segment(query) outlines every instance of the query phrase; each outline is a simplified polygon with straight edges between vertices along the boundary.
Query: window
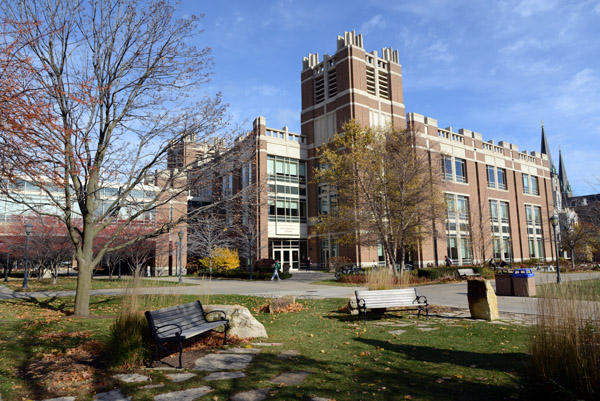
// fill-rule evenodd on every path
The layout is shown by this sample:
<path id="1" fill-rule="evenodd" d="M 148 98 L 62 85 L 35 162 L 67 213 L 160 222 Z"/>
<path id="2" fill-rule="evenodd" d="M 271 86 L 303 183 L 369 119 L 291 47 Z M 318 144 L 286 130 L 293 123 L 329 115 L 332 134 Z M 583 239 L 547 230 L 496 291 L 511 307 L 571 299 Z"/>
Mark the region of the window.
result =
<path id="1" fill-rule="evenodd" d="M 493 257 L 497 259 L 509 260 L 512 258 L 511 241 L 510 217 L 509 212 L 509 203 L 504 201 L 491 200 L 489 201 L 492 233 Z"/>
<path id="2" fill-rule="evenodd" d="M 542 228 L 541 207 L 533 205 L 525 205 L 526 219 L 530 258 L 544 258 L 543 240 L 542 233 Z"/>
<path id="3" fill-rule="evenodd" d="M 442 179 L 449 181 L 453 181 L 467 183 L 466 166 L 466 160 L 458 158 L 454 158 L 450 156 L 442 156 L 441 162 L 442 164 Z"/>
<path id="4" fill-rule="evenodd" d="M 487 171 L 488 187 L 493 188 L 497 187 L 496 186 L 495 173 L 495 168 L 491 166 L 488 165 L 487 167 Z"/>
<path id="5" fill-rule="evenodd" d="M 528 174 L 524 174 L 522 175 L 523 179 L 523 191 L 525 194 L 529 194 L 530 192 L 529 180 L 529 176 Z"/>
<path id="6" fill-rule="evenodd" d="M 507 183 L 506 170 L 502 168 L 487 165 L 486 169 L 487 173 L 488 188 L 507 189 Z"/>
<path id="7" fill-rule="evenodd" d="M 455 161 L 455 169 L 456 181 L 461 182 L 466 182 L 466 175 L 465 160 L 456 158 Z"/>
<path id="8" fill-rule="evenodd" d="M 454 263 L 459 265 L 472 263 L 472 253 L 470 231 L 469 199 L 467 196 L 452 194 L 445 194 L 447 210 L 446 223 L 447 239 L 447 254 Z"/>
<path id="9" fill-rule="evenodd" d="M 531 194 L 536 196 L 539 195 L 538 180 L 538 178 L 533 176 L 531 176 Z"/>
<path id="10" fill-rule="evenodd" d="M 498 184 L 498 188 L 501 189 L 507 189 L 506 172 L 506 170 L 501 168 L 497 168 Z"/>
<path id="11" fill-rule="evenodd" d="M 446 180 L 450 181 L 453 179 L 452 166 L 452 158 L 448 156 L 442 156 L 442 169 L 443 179 Z"/>

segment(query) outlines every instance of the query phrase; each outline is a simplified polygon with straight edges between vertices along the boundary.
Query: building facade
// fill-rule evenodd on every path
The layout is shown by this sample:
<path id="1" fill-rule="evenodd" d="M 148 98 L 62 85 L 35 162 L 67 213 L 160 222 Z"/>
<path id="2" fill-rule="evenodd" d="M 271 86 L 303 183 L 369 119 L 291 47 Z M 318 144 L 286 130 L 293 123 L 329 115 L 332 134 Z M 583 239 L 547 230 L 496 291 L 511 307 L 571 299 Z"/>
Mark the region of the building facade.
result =
<path id="1" fill-rule="evenodd" d="M 435 119 L 412 112 L 406 115 L 402 85 L 402 71 L 397 51 L 385 47 L 381 53 L 364 51 L 362 35 L 346 31 L 344 36 L 338 36 L 336 53 L 320 58 L 317 52 L 304 58 L 301 79 L 302 90 L 301 133 L 292 133 L 285 127 L 281 129 L 268 128 L 264 116 L 255 119 L 253 130 L 244 140 L 257 149 L 251 168 L 254 173 L 254 182 L 261 187 L 257 209 L 257 237 L 253 247 L 254 255 L 280 260 L 294 269 L 302 267 L 306 256 L 310 256 L 314 264 L 324 267 L 332 256 L 346 256 L 355 263 L 369 265 L 385 262 L 382 250 L 375 247 L 339 246 L 332 235 L 317 234 L 314 229 L 317 216 L 335 207 L 338 201 L 337 194 L 314 182 L 313 173 L 318 166 L 317 148 L 330 141 L 347 120 L 353 119 L 363 126 L 375 127 L 391 124 L 400 129 L 408 128 L 417 135 L 417 151 L 428 152 L 439 162 L 431 165 L 441 173 L 443 190 L 447 208 L 445 221 L 433 222 L 431 238 L 420 243 L 408 255 L 411 263 L 418 267 L 440 265 L 446 254 L 458 265 L 484 262 L 492 258 L 518 262 L 528 259 L 550 260 L 554 258 L 550 217 L 555 213 L 550 153 L 520 151 L 517 145 L 501 141 L 484 140 L 481 134 L 465 129 L 440 128 Z"/>

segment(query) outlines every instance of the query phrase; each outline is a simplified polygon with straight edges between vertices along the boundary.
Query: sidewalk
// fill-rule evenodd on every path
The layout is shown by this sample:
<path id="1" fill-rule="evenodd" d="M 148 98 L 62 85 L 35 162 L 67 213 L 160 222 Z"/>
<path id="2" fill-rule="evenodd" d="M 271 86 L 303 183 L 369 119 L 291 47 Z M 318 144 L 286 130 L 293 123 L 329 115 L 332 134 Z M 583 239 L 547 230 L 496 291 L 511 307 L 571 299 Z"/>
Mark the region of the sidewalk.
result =
<path id="1" fill-rule="evenodd" d="M 140 291 L 145 294 L 178 294 L 193 295 L 216 294 L 233 294 L 273 298 L 284 296 L 295 296 L 299 298 L 349 298 L 354 296 L 354 291 L 365 287 L 354 287 L 319 285 L 309 284 L 316 281 L 332 279 L 334 274 L 316 271 L 302 271 L 294 273 L 293 277 L 287 280 L 277 281 L 254 281 L 207 279 L 191 277 L 183 278 L 183 282 L 197 285 L 178 287 L 167 287 L 145 288 Z M 468 309 L 467 288 L 467 283 L 465 281 L 458 283 L 427 285 L 418 287 L 419 294 L 427 296 L 429 304 L 462 309 Z M 502 296 L 498 296 L 498 308 L 500 313 L 512 313 L 535 314 L 537 299 L 533 298 Z M 35 298 L 73 296 L 75 291 L 56 291 L 21 293 L 13 291 L 0 284 L 0 299 L 15 298 Z M 600 279 L 600 271 L 591 273 L 571 273 L 562 275 L 563 281 L 590 279 Z M 555 273 L 538 273 L 536 273 L 536 284 L 554 282 L 557 278 Z M 122 289 L 91 290 L 91 295 L 115 295 L 123 293 Z M 155 280 L 177 282 L 179 277 L 162 277 Z M 490 280 L 494 287 L 494 280 Z"/>

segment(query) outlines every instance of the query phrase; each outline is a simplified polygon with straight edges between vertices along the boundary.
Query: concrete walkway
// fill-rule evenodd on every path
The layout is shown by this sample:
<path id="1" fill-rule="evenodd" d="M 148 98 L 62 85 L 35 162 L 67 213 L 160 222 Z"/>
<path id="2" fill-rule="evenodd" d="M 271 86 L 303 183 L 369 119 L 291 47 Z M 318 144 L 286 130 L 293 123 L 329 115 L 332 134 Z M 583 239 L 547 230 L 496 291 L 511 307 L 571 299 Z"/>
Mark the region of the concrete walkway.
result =
<path id="1" fill-rule="evenodd" d="M 302 271 L 294 273 L 292 278 L 280 281 L 255 281 L 208 279 L 191 277 L 183 278 L 185 283 L 198 285 L 166 287 L 145 288 L 140 291 L 145 294 L 183 294 L 187 295 L 224 294 L 234 294 L 274 298 L 282 296 L 295 296 L 299 298 L 348 298 L 354 296 L 354 291 L 365 287 L 354 287 L 319 285 L 310 284 L 316 281 L 332 279 L 334 274 L 315 271 Z M 454 283 L 419 286 L 419 294 L 426 296 L 430 304 L 463 309 L 468 309 L 467 290 L 467 282 Z M 536 298 L 498 296 L 498 304 L 499 312 L 535 314 Z M 73 296 L 75 291 L 54 291 L 22 293 L 13 291 L 0 284 L 0 299 L 15 298 L 35 298 Z M 600 271 L 589 273 L 571 273 L 562 275 L 563 281 L 590 279 L 600 279 Z M 542 273 L 536 272 L 536 284 L 556 281 L 556 273 Z M 91 295 L 115 295 L 123 293 L 123 289 L 108 289 L 104 290 L 93 290 Z M 174 282 L 178 281 L 178 277 L 162 277 L 155 280 L 170 281 Z"/>

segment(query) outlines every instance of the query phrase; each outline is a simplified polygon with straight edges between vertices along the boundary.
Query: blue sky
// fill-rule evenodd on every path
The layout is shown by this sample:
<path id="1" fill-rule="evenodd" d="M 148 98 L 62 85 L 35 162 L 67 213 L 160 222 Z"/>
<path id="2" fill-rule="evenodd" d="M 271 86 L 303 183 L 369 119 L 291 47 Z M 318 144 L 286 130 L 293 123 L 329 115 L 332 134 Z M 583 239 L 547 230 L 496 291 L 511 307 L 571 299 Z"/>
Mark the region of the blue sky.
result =
<path id="1" fill-rule="evenodd" d="M 317 1 L 309 0 L 239 1 L 208 1 L 186 0 L 181 3 L 182 12 L 205 16 L 201 23 L 205 32 L 198 37 L 198 46 L 211 46 L 215 63 L 213 79 L 207 90 L 221 92 L 235 121 L 249 129 L 254 118 L 260 114 L 266 117 L 268 126 L 279 128 L 288 125 L 292 131 L 300 132 L 300 75 L 303 57 L 316 52 L 320 55 L 335 53 L 337 36 L 352 30 L 363 34 L 364 47 L 368 52 L 386 47 L 397 49 L 403 69 L 405 104 L 407 112 L 415 112 L 437 119 L 441 127 L 465 128 L 482 133 L 484 140 L 505 141 L 519 145 L 520 150 L 539 151 L 541 124 L 543 119 L 553 158 L 557 164 L 560 146 L 574 194 L 581 195 L 600 191 L 600 0 L 581 1 L 535 0 L 474 1 L 410 0 Z"/>

